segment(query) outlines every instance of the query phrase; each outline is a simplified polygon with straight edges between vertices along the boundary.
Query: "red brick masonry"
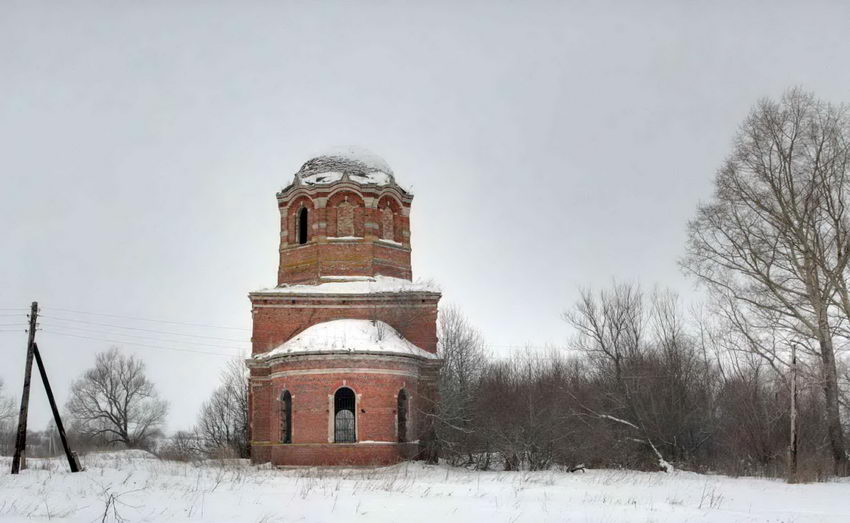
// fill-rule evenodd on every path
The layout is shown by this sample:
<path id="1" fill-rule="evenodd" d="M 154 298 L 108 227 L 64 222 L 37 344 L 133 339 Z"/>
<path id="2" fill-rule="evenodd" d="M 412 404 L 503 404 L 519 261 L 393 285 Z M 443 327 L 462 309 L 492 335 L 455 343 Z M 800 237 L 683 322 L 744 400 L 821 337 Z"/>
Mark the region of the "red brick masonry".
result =
<path id="1" fill-rule="evenodd" d="M 379 275 L 411 280 L 409 212 L 413 196 L 392 182 L 384 185 L 354 183 L 346 177 L 328 185 L 306 185 L 297 180 L 277 195 L 281 218 L 280 259 L 277 289 L 251 293 L 253 324 L 253 356 L 266 354 L 314 324 L 341 319 L 381 320 L 396 329 L 409 342 L 434 355 L 437 350 L 436 320 L 440 293 L 431 291 L 366 292 L 355 294 L 288 291 L 286 285 L 339 281 L 340 277 L 364 278 Z M 365 465 L 388 464 L 417 457 L 429 430 L 428 421 L 437 401 L 436 384 L 441 360 L 412 355 L 342 351 L 331 353 L 301 353 L 249 359 L 250 373 L 249 410 L 252 461 L 284 465 Z M 354 390 L 356 443 L 333 443 L 334 392 L 344 386 Z M 284 443 L 281 423 L 284 391 L 291 393 L 291 442 Z M 407 400 L 406 434 L 398 434 L 398 396 L 403 389 Z M 299 242 L 299 212 L 307 208 L 307 235 L 304 243 Z M 337 238 L 339 229 L 349 235 Z"/>

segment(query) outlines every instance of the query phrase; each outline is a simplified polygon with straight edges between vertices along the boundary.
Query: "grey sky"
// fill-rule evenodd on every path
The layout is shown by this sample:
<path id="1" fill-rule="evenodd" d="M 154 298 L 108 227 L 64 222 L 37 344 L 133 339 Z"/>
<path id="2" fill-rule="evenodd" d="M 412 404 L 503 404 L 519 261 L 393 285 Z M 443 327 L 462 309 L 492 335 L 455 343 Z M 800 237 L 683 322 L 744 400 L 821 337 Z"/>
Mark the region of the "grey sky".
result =
<path id="1" fill-rule="evenodd" d="M 236 355 L 223 339 L 248 340 L 249 331 L 134 321 L 123 316 L 249 328 L 248 291 L 275 284 L 278 221 L 275 194 L 307 158 L 331 145 L 363 145 L 387 159 L 401 184 L 414 188 L 412 231 L 414 275 L 439 281 L 446 301 L 460 305 L 501 354 L 511 345 L 563 343 L 570 333 L 559 315 L 575 300 L 579 286 L 605 286 L 612 277 L 692 291 L 675 264 L 683 248 L 685 225 L 698 200 L 709 197 L 711 177 L 728 151 L 736 127 L 756 99 L 798 84 L 833 102 L 850 101 L 848 3 L 699 2 L 290 2 L 191 3 L 143 2 L 44 3 L 0 1 L 0 307 L 21 307 L 20 317 L 0 315 L 0 324 L 23 322 L 24 308 L 35 298 L 45 307 L 39 346 L 63 403 L 70 383 L 110 342 L 62 336 L 58 332 Z M 169 429 L 190 427 L 227 357 L 122 345 L 145 359 L 150 375 L 172 406 Z M 0 326 L 0 376 L 18 401 L 23 369 L 25 333 Z M 36 380 L 33 425 L 42 428 L 50 413 Z M 56 309 L 113 314 L 123 317 L 90 316 Z M 123 331 L 96 323 L 148 330 Z"/>

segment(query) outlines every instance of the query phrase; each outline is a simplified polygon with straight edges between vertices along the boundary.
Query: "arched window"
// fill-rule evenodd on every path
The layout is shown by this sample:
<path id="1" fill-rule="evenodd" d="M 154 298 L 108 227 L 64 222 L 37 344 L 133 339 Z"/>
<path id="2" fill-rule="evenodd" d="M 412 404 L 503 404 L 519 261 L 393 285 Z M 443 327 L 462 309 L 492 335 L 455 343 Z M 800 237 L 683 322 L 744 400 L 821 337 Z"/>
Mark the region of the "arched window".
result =
<path id="1" fill-rule="evenodd" d="M 343 387 L 336 392 L 334 398 L 334 441 L 337 443 L 351 443 L 356 441 L 355 421 L 355 393 L 349 388 Z"/>
<path id="2" fill-rule="evenodd" d="M 281 395 L 281 434 L 280 441 L 283 443 L 292 443 L 292 397 L 290 391 L 284 391 Z"/>
<path id="3" fill-rule="evenodd" d="M 394 241 L 394 215 L 392 210 L 390 207 L 386 207 L 381 211 L 382 225 L 382 238 L 386 240 Z"/>
<path id="4" fill-rule="evenodd" d="M 308 240 L 308 212 L 307 208 L 303 208 L 299 211 L 298 220 L 298 244 L 306 244 Z"/>
<path id="5" fill-rule="evenodd" d="M 397 405 L 397 420 L 398 442 L 403 442 L 407 441 L 407 395 L 404 389 L 401 389 L 398 394 Z"/>

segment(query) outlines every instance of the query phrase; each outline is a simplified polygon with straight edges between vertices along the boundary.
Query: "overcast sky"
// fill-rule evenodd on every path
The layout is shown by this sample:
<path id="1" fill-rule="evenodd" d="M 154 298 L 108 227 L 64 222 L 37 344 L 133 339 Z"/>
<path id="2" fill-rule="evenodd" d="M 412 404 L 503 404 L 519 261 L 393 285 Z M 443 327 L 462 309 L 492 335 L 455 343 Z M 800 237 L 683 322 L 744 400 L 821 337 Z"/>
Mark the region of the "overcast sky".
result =
<path id="1" fill-rule="evenodd" d="M 413 189 L 412 234 L 414 277 L 434 278 L 444 290 L 444 302 L 460 305 L 500 355 L 517 345 L 564 344 L 571 333 L 559 316 L 573 303 L 581 286 L 600 287 L 616 279 L 669 286 L 686 295 L 694 292 L 675 264 L 683 249 L 686 223 L 699 200 L 710 197 L 712 176 L 728 152 L 737 126 L 757 99 L 799 84 L 836 103 L 850 101 L 849 5 L 845 2 L 618 2 L 228 2 L 142 2 L 51 3 L 0 1 L 0 352 L 0 377 L 18 402 L 25 357 L 24 310 L 35 299 L 44 308 L 38 342 L 61 403 L 65 402 L 71 380 L 92 364 L 96 353 L 117 344 L 143 358 L 153 381 L 172 404 L 168 430 L 190 427 L 228 357 L 249 344 L 250 290 L 275 285 L 279 226 L 275 195 L 306 159 L 330 146 L 356 144 L 385 157 L 400 183 Z M 35 379 L 31 427 L 43 428 L 50 416 L 40 383 Z"/>

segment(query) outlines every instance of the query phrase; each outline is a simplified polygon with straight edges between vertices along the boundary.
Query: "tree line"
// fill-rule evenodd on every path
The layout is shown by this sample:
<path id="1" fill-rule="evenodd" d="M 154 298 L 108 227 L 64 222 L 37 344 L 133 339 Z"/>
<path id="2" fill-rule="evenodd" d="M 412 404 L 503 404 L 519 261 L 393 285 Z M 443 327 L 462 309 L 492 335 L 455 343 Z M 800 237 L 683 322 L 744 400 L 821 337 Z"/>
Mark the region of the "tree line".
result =
<path id="1" fill-rule="evenodd" d="M 504 468 L 590 465 L 669 469 L 675 466 L 740 474 L 781 474 L 785 470 L 791 425 L 789 408 L 792 373 L 799 375 L 800 472 L 808 478 L 848 474 L 848 446 L 844 436 L 848 418 L 850 372 L 845 356 L 850 336 L 850 292 L 847 281 L 850 258 L 850 124 L 846 106 L 831 104 L 797 88 L 777 99 L 758 102 L 737 131 L 731 153 L 716 174 L 712 199 L 699 205 L 690 223 L 681 268 L 706 291 L 706 303 L 699 313 L 689 318 L 669 292 L 644 293 L 637 285 L 618 284 L 593 292 L 587 289 L 563 317 L 577 334 L 566 350 L 547 355 L 519 354 L 507 360 L 487 359 L 479 335 L 453 310 L 441 318 L 444 366 L 440 414 L 435 420 L 435 446 L 454 463 L 487 468 L 497 459 Z"/>
<path id="2" fill-rule="evenodd" d="M 440 316 L 441 343 L 445 362 L 440 379 L 440 400 L 434 422 L 434 454 L 454 465 L 483 469 L 520 470 L 602 468 L 711 471 L 737 475 L 784 476 L 789 438 L 789 387 L 787 374 L 779 374 L 763 358 L 741 347 L 738 339 L 711 316 L 686 313 L 675 295 L 662 291 L 643 292 L 638 285 L 614 284 L 597 292 L 586 291 L 564 317 L 578 332 L 572 345 L 543 352 L 526 349 L 506 358 L 494 358 L 458 309 L 445 309 Z M 801 480 L 823 479 L 833 474 L 824 398 L 817 383 L 808 379 L 799 396 Z M 850 375 L 843 365 L 842 402 L 850 402 Z"/>

